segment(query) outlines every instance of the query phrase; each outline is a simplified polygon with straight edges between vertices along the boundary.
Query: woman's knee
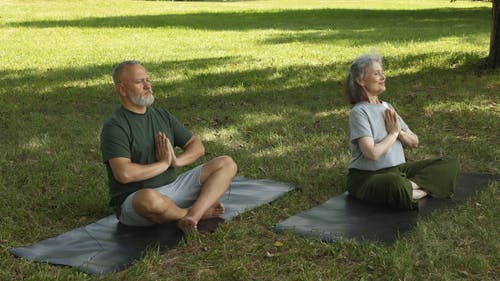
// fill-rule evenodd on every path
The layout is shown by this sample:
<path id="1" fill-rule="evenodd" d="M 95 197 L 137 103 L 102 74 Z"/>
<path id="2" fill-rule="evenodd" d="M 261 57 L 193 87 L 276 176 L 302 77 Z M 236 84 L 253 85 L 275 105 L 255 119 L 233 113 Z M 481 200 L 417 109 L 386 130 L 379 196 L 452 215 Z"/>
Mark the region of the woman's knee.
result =
<path id="1" fill-rule="evenodd" d="M 383 186 L 387 186 L 396 187 L 403 184 L 406 179 L 400 175 L 399 174 L 391 173 L 384 173 L 386 174 L 381 174 L 375 175 L 371 178 L 371 182 L 378 185 Z"/>
<path id="2" fill-rule="evenodd" d="M 460 169 L 460 164 L 458 160 L 459 159 L 453 158 L 445 158 L 444 160 L 450 168 L 450 170 L 454 171 L 458 173 Z"/>
<path id="3" fill-rule="evenodd" d="M 407 179 L 403 177 L 399 176 L 394 176 L 391 180 L 387 186 L 386 193 L 387 191 L 387 197 L 386 199 L 389 206 L 401 209 L 412 209 L 412 191 L 411 182 Z"/>
<path id="4" fill-rule="evenodd" d="M 361 199 L 374 203 L 381 204 L 396 208 L 411 209 L 411 192 L 411 184 L 408 179 L 398 174 L 388 173 L 373 175 L 363 188 L 358 192 Z"/>
<path id="5" fill-rule="evenodd" d="M 396 194 L 400 194 L 405 191 L 408 187 L 409 186 L 411 190 L 411 184 L 409 180 L 397 174 L 381 174 L 383 175 L 378 175 L 374 177 L 374 181 L 378 187 L 383 189 L 385 193 L 396 195 Z"/>
<path id="6" fill-rule="evenodd" d="M 409 189 L 411 189 L 411 183 L 409 179 L 399 176 L 393 176 L 388 183 L 388 187 L 392 192 L 399 193 L 402 191 L 406 190 L 409 186 Z"/>

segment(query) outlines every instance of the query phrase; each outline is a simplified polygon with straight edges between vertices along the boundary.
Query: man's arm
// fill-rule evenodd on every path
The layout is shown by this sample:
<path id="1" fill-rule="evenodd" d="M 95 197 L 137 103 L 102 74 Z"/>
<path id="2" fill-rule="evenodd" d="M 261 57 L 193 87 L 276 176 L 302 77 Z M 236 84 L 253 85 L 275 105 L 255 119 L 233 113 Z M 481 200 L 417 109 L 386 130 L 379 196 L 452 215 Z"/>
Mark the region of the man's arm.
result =
<path id="1" fill-rule="evenodd" d="M 205 154 L 205 149 L 203 144 L 196 136 L 192 136 L 182 149 L 184 151 L 176 157 L 175 153 L 172 147 L 171 149 L 172 153 L 172 158 L 171 165 L 174 167 L 182 167 L 193 163 L 199 158 Z"/>
<path id="2" fill-rule="evenodd" d="M 156 136 L 155 149 L 155 153 L 157 160 L 157 162 L 149 164 L 141 164 L 133 163 L 130 158 L 121 157 L 111 158 L 109 161 L 114 177 L 118 182 L 125 184 L 149 179 L 162 173 L 168 169 L 172 164 L 172 155 L 174 154 L 172 146 L 171 146 L 168 138 L 164 134 L 160 133 Z"/>
<path id="3" fill-rule="evenodd" d="M 133 163 L 130 158 L 119 157 L 117 158 L 113 158 L 108 161 L 110 165 L 113 173 L 114 178 L 119 182 L 125 184 L 132 182 L 142 181 L 156 176 L 162 173 L 168 169 L 170 165 L 167 162 L 161 161 L 150 164 L 141 164 Z"/>
<path id="4" fill-rule="evenodd" d="M 187 142 L 183 148 L 183 152 L 178 156 L 175 156 L 175 152 L 168 138 L 162 133 L 158 133 L 156 141 L 156 155 L 158 162 L 147 164 L 140 164 L 134 163 L 128 158 L 121 157 L 113 158 L 109 160 L 113 175 L 118 182 L 125 184 L 149 179 L 158 175 L 167 170 L 170 166 L 175 167 L 182 167 L 193 163 L 200 157 L 204 155 L 205 151 L 203 144 L 198 138 L 194 136 Z"/>

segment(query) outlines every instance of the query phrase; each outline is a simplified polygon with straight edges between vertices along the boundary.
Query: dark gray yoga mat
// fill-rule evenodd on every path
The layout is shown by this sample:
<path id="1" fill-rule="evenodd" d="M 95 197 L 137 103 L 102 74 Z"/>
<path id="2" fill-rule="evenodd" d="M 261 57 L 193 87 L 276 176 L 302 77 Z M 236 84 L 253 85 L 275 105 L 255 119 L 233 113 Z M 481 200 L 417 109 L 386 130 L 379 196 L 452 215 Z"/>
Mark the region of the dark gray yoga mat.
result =
<path id="1" fill-rule="evenodd" d="M 56 237 L 45 240 L 30 246 L 13 248 L 10 252 L 14 255 L 29 260 L 76 267 L 80 270 L 92 274 L 101 275 L 109 272 L 120 271 L 131 265 L 133 261 L 141 257 L 144 250 L 150 248 L 158 248 L 162 252 L 174 247 L 183 239 L 183 233 L 172 223 L 158 225 L 150 227 L 132 227 L 121 225 L 113 214 L 92 224 L 66 232 Z M 214 229 L 218 223 L 230 219 L 247 210 L 253 209 L 276 199 L 292 189 L 288 184 L 265 179 L 257 180 L 248 179 L 241 177 L 236 177 L 232 182 L 231 187 L 221 199 L 225 207 L 225 214 L 219 219 L 208 220 L 200 222 L 200 231 L 209 231 Z"/>
<path id="2" fill-rule="evenodd" d="M 427 217 L 435 210 L 452 207 L 463 202 L 468 198 L 474 196 L 478 190 L 484 188 L 491 182 L 498 181 L 499 175 L 463 173 L 459 176 L 455 195 L 450 199 L 442 199 L 426 197 L 419 201 L 419 210 L 411 211 L 391 209 L 386 207 L 373 205 L 356 199 L 346 193 L 334 197 L 320 205 L 286 219 L 275 226 L 275 232 L 291 231 L 300 235 L 314 237 L 326 242 L 344 239 L 353 239 L 360 241 L 381 242 L 387 244 L 391 244 L 399 237 L 413 228 L 420 219 Z"/>

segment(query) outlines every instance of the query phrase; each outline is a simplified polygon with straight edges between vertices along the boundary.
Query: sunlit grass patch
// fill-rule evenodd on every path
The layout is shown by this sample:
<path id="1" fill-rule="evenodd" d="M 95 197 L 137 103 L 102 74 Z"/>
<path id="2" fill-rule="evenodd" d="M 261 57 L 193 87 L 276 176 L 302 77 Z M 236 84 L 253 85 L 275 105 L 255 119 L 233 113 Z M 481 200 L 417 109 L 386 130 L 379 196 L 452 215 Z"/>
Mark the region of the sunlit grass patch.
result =
<path id="1" fill-rule="evenodd" d="M 285 0 L 261 1 L 32 1 L 3 0 L 0 6 L 0 137 L 0 213 L 0 280 L 92 280 L 97 279 L 69 268 L 28 262 L 13 258 L 8 251 L 12 247 L 36 242 L 92 222 L 109 214 L 106 172 L 101 160 L 99 141 L 102 123 L 119 102 L 110 77 L 112 68 L 123 59 L 141 60 L 150 72 L 157 105 L 170 111 L 205 143 L 207 153 L 197 164 L 219 155 L 230 155 L 238 162 L 239 175 L 251 178 L 268 178 L 289 183 L 296 189 L 273 203 L 244 214 L 220 226 L 214 233 L 202 235 L 164 254 L 151 249 L 127 271 L 103 276 L 103 280 L 380 280 L 494 280 L 498 273 L 498 200 L 498 184 L 494 184 L 463 206 L 437 213 L 391 247 L 352 241 L 325 243 L 289 234 L 275 234 L 271 228 L 280 220 L 322 203 L 331 197 L 343 193 L 347 164 L 350 158 L 347 122 L 350 108 L 344 96 L 345 77 L 351 61 L 358 55 L 375 49 L 383 56 L 388 88 L 381 98 L 391 102 L 420 139 L 420 148 L 406 150 L 407 159 L 416 160 L 438 156 L 458 157 L 463 171 L 499 173 L 499 101 L 500 81 L 498 71 L 484 71 L 479 67 L 489 51 L 491 3 L 474 1 L 425 0 L 421 1 L 289 1 Z"/>

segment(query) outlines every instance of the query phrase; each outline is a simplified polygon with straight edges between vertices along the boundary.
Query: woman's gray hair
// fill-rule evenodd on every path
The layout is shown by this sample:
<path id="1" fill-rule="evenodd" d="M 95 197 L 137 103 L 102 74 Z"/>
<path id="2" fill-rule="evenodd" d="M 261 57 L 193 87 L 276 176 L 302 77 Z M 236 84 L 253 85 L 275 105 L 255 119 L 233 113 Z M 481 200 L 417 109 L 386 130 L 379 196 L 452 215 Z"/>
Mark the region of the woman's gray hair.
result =
<path id="1" fill-rule="evenodd" d="M 119 79 L 121 76 L 125 68 L 130 65 L 142 65 L 139 61 L 133 60 L 128 60 L 122 62 L 115 67 L 112 72 L 112 77 L 115 87 L 120 82 Z"/>
<path id="2" fill-rule="evenodd" d="M 350 66 L 350 70 L 347 76 L 346 87 L 346 93 L 349 103 L 353 105 L 361 101 L 367 101 L 368 98 L 363 88 L 357 83 L 356 79 L 364 79 L 367 70 L 372 67 L 375 62 L 376 62 L 382 65 L 382 57 L 377 53 L 373 52 L 371 53 L 362 55 L 357 57 Z"/>

